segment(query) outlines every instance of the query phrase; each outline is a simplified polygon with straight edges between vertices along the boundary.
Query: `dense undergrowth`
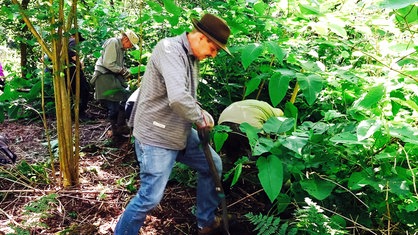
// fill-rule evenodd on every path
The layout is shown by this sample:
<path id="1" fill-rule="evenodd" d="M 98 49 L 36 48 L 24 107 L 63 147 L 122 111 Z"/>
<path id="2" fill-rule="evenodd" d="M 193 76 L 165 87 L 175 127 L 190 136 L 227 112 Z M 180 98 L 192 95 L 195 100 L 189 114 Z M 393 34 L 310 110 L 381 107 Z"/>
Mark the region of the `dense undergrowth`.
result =
<path id="1" fill-rule="evenodd" d="M 129 63 L 132 72 L 140 77 L 153 46 L 158 40 L 190 29 L 190 19 L 204 12 L 216 13 L 225 19 L 231 28 L 232 34 L 229 43 L 233 57 L 222 53 L 214 60 L 208 60 L 201 65 L 202 82 L 199 88 L 200 103 L 216 117 L 231 102 L 249 98 L 263 100 L 285 111 L 282 119 L 270 119 L 260 130 L 244 123 L 241 128 L 251 142 L 252 158 L 238 156 L 234 168 L 227 173 L 233 184 L 246 178 L 257 179 L 246 181 L 261 185 L 272 206 L 264 215 L 248 214 L 249 221 L 257 225 L 256 230 L 261 234 L 293 234 L 297 231 L 309 234 L 412 234 L 418 231 L 418 202 L 417 181 L 418 134 L 417 122 L 418 102 L 417 7 L 415 1 L 384 0 L 373 4 L 368 1 L 223 1 L 207 2 L 165 0 L 161 2 L 155 1 L 116 3 L 110 8 L 103 2 L 86 1 L 79 4 L 79 29 L 88 38 L 79 48 L 84 57 L 85 70 L 90 76 L 102 42 L 121 28 L 129 27 L 142 35 L 142 47 L 129 53 Z M 55 112 L 51 82 L 42 72 L 44 68 L 37 62 L 42 52 L 30 54 L 30 59 L 35 66 L 27 69 L 26 77 L 21 77 L 19 68 L 11 58 L 1 57 L 3 66 L 7 69 L 7 85 L 0 97 L 0 120 L 32 117 L 41 110 L 41 83 L 45 84 L 46 110 L 49 114 Z M 38 49 L 35 39 L 19 41 L 19 35 L 12 26 L 17 24 L 16 6 L 5 0 L 1 11 L 2 27 L 9 37 Z M 47 24 L 49 5 L 34 0 L 28 12 L 39 26 Z M 216 126 L 213 135 L 213 143 L 219 151 L 229 132 L 228 127 Z M 51 37 L 50 31 L 41 31 L 46 40 Z M 14 51 L 18 48 L 10 44 L 7 50 Z M 136 87 L 138 81 L 132 80 L 132 90 Z M 3 35 L 0 39 L 4 45 L 7 40 Z M 189 183 L 189 174 L 182 178 Z M 247 171 L 248 167 L 257 171 Z"/>

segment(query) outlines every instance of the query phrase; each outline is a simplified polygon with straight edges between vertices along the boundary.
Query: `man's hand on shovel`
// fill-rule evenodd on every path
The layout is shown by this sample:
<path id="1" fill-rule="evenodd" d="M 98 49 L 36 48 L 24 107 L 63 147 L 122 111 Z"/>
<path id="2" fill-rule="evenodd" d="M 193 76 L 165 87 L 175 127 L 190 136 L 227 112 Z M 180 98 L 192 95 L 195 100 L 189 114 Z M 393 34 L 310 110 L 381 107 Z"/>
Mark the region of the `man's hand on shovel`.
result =
<path id="1" fill-rule="evenodd" d="M 203 119 L 204 121 L 204 125 L 198 126 L 197 131 L 198 131 L 199 139 L 201 140 L 203 149 L 210 169 L 212 174 L 213 179 L 215 183 L 215 189 L 221 199 L 222 209 L 223 214 L 222 215 L 223 224 L 225 235 L 229 235 L 229 229 L 227 211 L 225 195 L 222 186 L 221 180 L 218 174 L 218 172 L 213 161 L 212 155 L 209 147 L 210 131 L 214 125 L 214 121 L 212 116 L 206 111 L 202 110 Z"/>

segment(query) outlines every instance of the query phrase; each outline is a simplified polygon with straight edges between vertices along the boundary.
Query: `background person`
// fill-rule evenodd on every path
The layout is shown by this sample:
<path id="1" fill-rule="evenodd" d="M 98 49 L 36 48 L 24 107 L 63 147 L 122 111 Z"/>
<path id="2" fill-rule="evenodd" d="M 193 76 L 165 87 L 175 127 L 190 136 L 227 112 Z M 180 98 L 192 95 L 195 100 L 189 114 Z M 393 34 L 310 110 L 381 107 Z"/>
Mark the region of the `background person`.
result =
<path id="1" fill-rule="evenodd" d="M 223 145 L 222 150 L 227 156 L 229 160 L 233 163 L 239 158 L 244 155 L 251 157 L 251 150 L 248 139 L 245 134 L 241 132 L 239 126 L 245 122 L 257 128 L 262 128 L 263 124 L 270 118 L 283 116 L 283 112 L 281 109 L 272 107 L 268 102 L 252 99 L 248 99 L 246 100 L 238 101 L 231 104 L 223 110 L 219 117 L 218 124 L 229 126 L 232 130 L 229 134 L 228 138 Z"/>
<path id="2" fill-rule="evenodd" d="M 115 228 L 115 235 L 128 234 L 137 234 L 143 224 L 148 212 L 158 205 L 162 197 L 175 161 L 181 162 L 196 170 L 198 174 L 196 216 L 200 234 L 212 234 L 219 230 L 221 222 L 215 215 L 220 199 L 215 190 L 215 185 L 196 130 L 191 127 L 195 123 L 200 133 L 207 128 L 211 128 L 214 124 L 211 116 L 200 107 L 196 99 L 196 92 L 199 80 L 198 75 L 199 61 L 209 57 L 214 58 L 221 48 L 229 53 L 226 44 L 231 31 L 224 21 L 216 16 L 209 14 L 205 14 L 200 21 L 193 19 L 194 28 L 192 32 L 161 40 L 155 47 L 149 60 L 142 81 L 135 113 L 133 134 L 135 138 L 135 149 L 140 168 L 141 183 L 138 193 L 130 201 Z M 213 160 L 220 176 L 222 170 L 222 163 L 218 154 L 211 148 Z"/>
<path id="3" fill-rule="evenodd" d="M 127 81 L 131 76 L 129 69 L 125 67 L 124 62 L 125 51 L 131 48 L 139 42 L 139 37 L 131 30 L 122 31 L 121 37 L 117 37 L 111 38 L 105 41 L 101 54 L 95 65 L 95 70 L 91 82 L 94 86 L 95 92 L 95 99 L 107 108 L 108 112 L 108 118 L 110 122 L 112 131 L 112 138 L 115 140 L 124 135 L 129 133 L 130 129 L 126 125 L 124 106 L 130 92 L 127 89 Z"/>
<path id="4" fill-rule="evenodd" d="M 76 64 L 77 50 L 76 33 L 73 33 L 69 39 L 68 48 L 68 55 L 70 66 L 70 77 L 72 97 L 76 94 L 76 75 L 77 69 Z M 86 111 L 88 107 L 88 103 L 90 99 L 90 87 L 85 76 L 83 68 L 83 64 L 81 62 L 80 67 L 80 95 L 79 112 L 79 116 L 81 119 L 88 118 Z M 85 39 L 81 34 L 82 33 L 77 32 L 80 43 L 86 40 Z"/>
<path id="5" fill-rule="evenodd" d="M 3 69 L 1 62 L 0 63 L 0 91 L 3 91 L 4 89 L 5 81 L 5 77 Z"/>

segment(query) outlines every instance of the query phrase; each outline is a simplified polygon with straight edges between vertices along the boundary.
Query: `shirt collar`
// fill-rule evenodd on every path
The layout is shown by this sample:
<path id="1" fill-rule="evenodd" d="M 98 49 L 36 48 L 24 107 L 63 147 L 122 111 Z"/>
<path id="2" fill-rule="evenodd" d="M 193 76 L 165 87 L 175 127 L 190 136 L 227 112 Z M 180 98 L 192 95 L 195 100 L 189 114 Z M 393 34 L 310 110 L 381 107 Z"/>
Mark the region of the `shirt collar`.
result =
<path id="1" fill-rule="evenodd" d="M 184 49 L 185 49 L 186 53 L 188 54 L 186 55 L 194 56 L 189 42 L 187 37 L 187 33 L 185 31 L 184 33 L 180 35 L 180 39 Z"/>

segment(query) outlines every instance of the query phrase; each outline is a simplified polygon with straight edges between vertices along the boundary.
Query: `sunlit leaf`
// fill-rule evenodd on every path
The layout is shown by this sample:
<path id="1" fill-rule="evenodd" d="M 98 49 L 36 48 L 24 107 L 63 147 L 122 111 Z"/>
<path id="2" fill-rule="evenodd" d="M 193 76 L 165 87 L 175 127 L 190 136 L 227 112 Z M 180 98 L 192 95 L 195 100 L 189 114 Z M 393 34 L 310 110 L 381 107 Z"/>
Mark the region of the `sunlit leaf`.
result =
<path id="1" fill-rule="evenodd" d="M 256 11 L 258 15 L 262 15 L 263 16 L 265 15 L 265 11 L 268 7 L 269 6 L 265 3 L 261 1 L 260 1 L 255 4 L 254 5 L 254 10 Z"/>
<path id="2" fill-rule="evenodd" d="M 393 137 L 399 138 L 406 142 L 418 144 L 418 128 L 410 126 L 406 124 L 402 126 L 393 127 L 395 126 L 390 126 L 389 129 L 390 135 Z"/>
<path id="3" fill-rule="evenodd" d="M 416 103 L 412 100 L 405 100 L 397 98 L 393 97 L 395 98 L 391 98 L 391 100 L 392 100 L 398 104 L 399 104 L 406 107 L 410 108 L 418 112 L 418 104 Z"/>
<path id="4" fill-rule="evenodd" d="M 343 38 L 346 38 L 347 37 L 347 33 L 343 26 L 333 23 L 329 23 L 328 26 L 331 31 L 339 36 Z"/>
<path id="5" fill-rule="evenodd" d="M 335 186 L 336 185 L 332 183 L 321 179 L 312 178 L 314 179 L 308 179 L 300 181 L 302 188 L 306 191 L 312 196 L 319 200 L 323 200 L 329 196 L 333 190 Z"/>
<path id="6" fill-rule="evenodd" d="M 320 12 L 319 7 L 315 7 L 304 4 L 299 4 L 299 8 L 302 14 L 308 14 L 319 15 Z"/>
<path id="7" fill-rule="evenodd" d="M 330 138 L 330 140 L 331 142 L 347 144 L 356 144 L 363 145 L 364 143 L 365 142 L 359 141 L 358 141 L 357 137 L 358 136 L 352 133 L 346 132 L 342 132 L 344 133 L 340 133 Z"/>
<path id="8" fill-rule="evenodd" d="M 176 16 L 177 16 L 181 15 L 182 9 L 176 5 L 174 1 L 170 0 L 163 0 L 165 9 L 170 13 Z"/>
<path id="9" fill-rule="evenodd" d="M 382 8 L 393 9 L 397 9 L 401 8 L 406 7 L 413 4 L 417 2 L 417 0 L 384 0 L 378 5 Z"/>
<path id="10" fill-rule="evenodd" d="M 279 73 L 275 73 L 270 79 L 268 88 L 269 88 L 270 99 L 273 105 L 273 106 L 277 106 L 282 100 L 286 94 L 289 85 L 290 79 L 289 77 L 284 77 Z"/>
<path id="11" fill-rule="evenodd" d="M 303 147 L 308 143 L 308 137 L 298 136 L 290 136 L 286 138 L 282 140 L 281 139 L 281 143 L 287 148 L 301 155 Z"/>
<path id="12" fill-rule="evenodd" d="M 155 1 L 147 1 L 148 6 L 153 10 L 159 13 L 161 13 L 163 10 L 163 8 L 160 4 Z"/>
<path id="13" fill-rule="evenodd" d="M 247 69 L 250 64 L 256 59 L 260 56 L 263 51 L 263 47 L 259 44 L 255 43 L 247 45 L 243 48 L 241 56 L 241 61 L 243 65 L 244 69 Z"/>
<path id="14" fill-rule="evenodd" d="M 169 22 L 171 26 L 177 26 L 179 22 L 179 17 L 177 15 L 173 15 L 175 16 L 169 17 L 167 19 Z"/>
<path id="15" fill-rule="evenodd" d="M 281 48 L 278 43 L 279 42 L 275 42 L 269 41 L 264 44 L 267 49 L 268 52 L 273 54 L 279 62 L 280 63 L 282 63 L 283 60 L 286 55 L 286 51 Z"/>
<path id="16" fill-rule="evenodd" d="M 381 122 L 377 120 L 362 120 L 357 127 L 357 137 L 358 141 L 361 141 L 366 139 L 373 135 L 376 131 L 380 129 L 381 125 Z"/>
<path id="17" fill-rule="evenodd" d="M 302 90 L 308 104 L 311 105 L 315 102 L 316 99 L 318 94 L 322 91 L 323 83 L 323 79 L 318 75 L 312 74 L 307 76 L 303 75 L 298 75 L 297 77 L 300 88 Z"/>
<path id="18" fill-rule="evenodd" d="M 161 15 L 155 14 L 152 15 L 152 16 L 154 20 L 158 23 L 163 23 L 165 19 L 165 17 Z"/>
<path id="19" fill-rule="evenodd" d="M 362 171 L 360 172 L 356 172 L 352 173 L 348 180 L 348 187 L 353 190 L 357 190 L 369 185 L 377 189 L 379 189 L 379 186 L 377 181 L 371 178 L 371 177 L 366 171 Z"/>
<path id="20" fill-rule="evenodd" d="M 263 128 L 263 129 L 266 133 L 270 133 L 279 134 L 291 130 L 295 124 L 295 119 L 293 118 L 278 118 L 274 117 L 269 119 L 264 123 Z"/>
<path id="21" fill-rule="evenodd" d="M 361 99 L 358 105 L 365 108 L 371 108 L 372 106 L 377 104 L 383 97 L 385 93 L 385 87 L 382 85 L 384 84 L 380 84 L 376 86 L 371 88 L 369 92 Z"/>

